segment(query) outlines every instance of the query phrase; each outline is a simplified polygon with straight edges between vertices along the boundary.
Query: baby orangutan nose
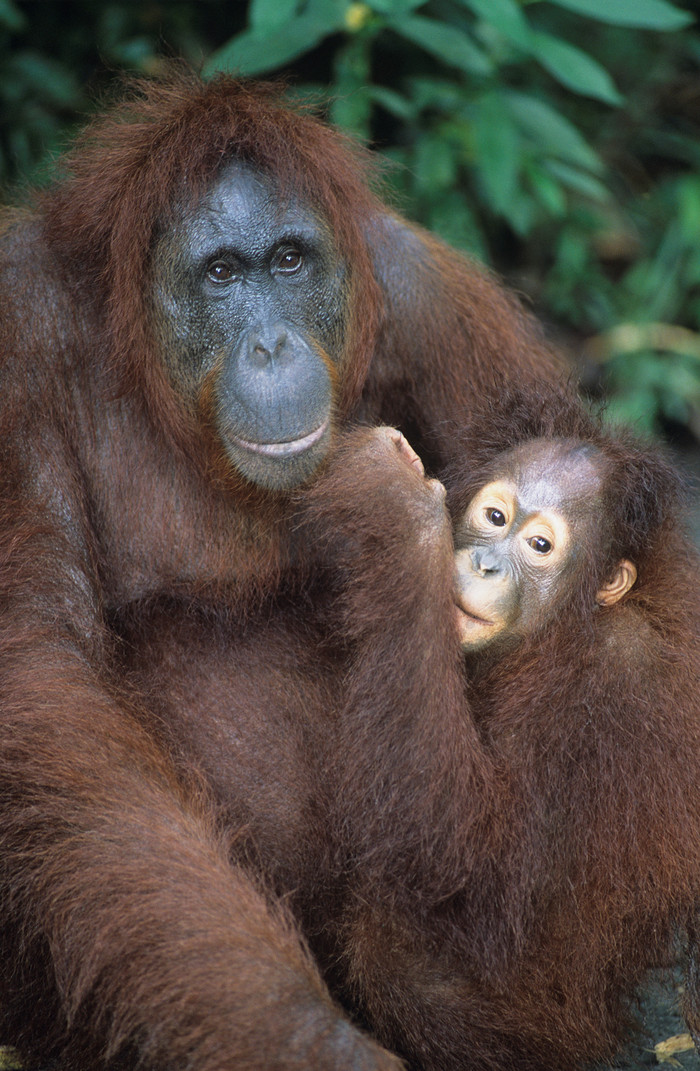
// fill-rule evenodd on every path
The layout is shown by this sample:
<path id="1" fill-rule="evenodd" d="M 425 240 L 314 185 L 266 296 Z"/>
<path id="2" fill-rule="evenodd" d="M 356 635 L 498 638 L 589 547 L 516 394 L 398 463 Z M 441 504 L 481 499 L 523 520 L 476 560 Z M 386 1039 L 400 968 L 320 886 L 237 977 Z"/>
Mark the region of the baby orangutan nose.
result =
<path id="1" fill-rule="evenodd" d="M 480 575 L 502 572 L 503 564 L 499 557 L 499 555 L 489 548 L 478 547 L 471 550 L 470 554 L 473 570 Z"/>

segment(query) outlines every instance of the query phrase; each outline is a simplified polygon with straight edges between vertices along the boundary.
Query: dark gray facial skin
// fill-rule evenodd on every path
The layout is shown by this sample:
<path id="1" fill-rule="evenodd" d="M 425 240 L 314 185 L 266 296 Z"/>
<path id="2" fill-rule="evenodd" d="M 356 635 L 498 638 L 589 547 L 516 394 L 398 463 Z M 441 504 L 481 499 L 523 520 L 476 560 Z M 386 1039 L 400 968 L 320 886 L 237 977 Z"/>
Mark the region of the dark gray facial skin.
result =
<path id="1" fill-rule="evenodd" d="M 596 450 L 566 443 L 535 441 L 504 454 L 486 485 L 475 496 L 455 532 L 457 578 L 458 626 L 464 651 L 480 651 L 495 644 L 510 643 L 547 623 L 570 592 L 585 549 L 593 538 L 601 508 L 602 479 Z"/>
<path id="2" fill-rule="evenodd" d="M 332 371 L 341 360 L 346 321 L 346 271 L 328 230 L 310 208 L 291 196 L 282 201 L 271 181 L 244 164 L 232 161 L 200 204 L 187 212 L 157 240 L 153 260 L 154 323 L 172 384 L 194 410 L 200 405 L 203 383 L 214 424 L 232 466 L 249 481 L 270 491 L 296 487 L 313 473 L 329 449 L 332 400 Z"/>

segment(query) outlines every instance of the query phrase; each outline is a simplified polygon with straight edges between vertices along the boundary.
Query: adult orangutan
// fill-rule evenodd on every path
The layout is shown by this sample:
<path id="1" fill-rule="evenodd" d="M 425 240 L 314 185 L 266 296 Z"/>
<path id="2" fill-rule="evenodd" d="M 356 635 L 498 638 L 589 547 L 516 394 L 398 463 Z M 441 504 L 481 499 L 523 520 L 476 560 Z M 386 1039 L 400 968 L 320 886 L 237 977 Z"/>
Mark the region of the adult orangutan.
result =
<path id="1" fill-rule="evenodd" d="M 250 800 L 224 822 L 193 767 L 164 747 L 147 681 L 139 693 L 122 678 L 129 645 L 156 643 L 159 611 L 215 733 L 226 720 L 230 695 L 209 683 L 212 657 L 221 672 L 236 662 L 241 632 L 265 603 L 283 599 L 314 554 L 290 526 L 289 491 L 313 475 L 327 456 L 337 427 L 358 416 L 401 424 L 436 466 L 462 454 L 448 424 L 463 419 L 476 396 L 497 398 L 503 381 L 535 382 L 554 378 L 553 366 L 518 305 L 483 273 L 396 216 L 368 191 L 366 162 L 335 133 L 283 104 L 271 89 L 181 77 L 142 88 L 87 130 L 54 186 L 3 220 L 1 241 L 0 394 L 0 1027 L 30 1053 L 73 1069 L 138 1057 L 144 1067 L 213 1069 L 391 1067 L 397 1063 L 354 1028 L 332 1003 L 290 915 L 266 890 L 261 852 L 246 845 L 247 816 L 259 796 L 275 805 L 277 767 L 287 766 L 293 798 L 310 776 L 293 756 L 315 748 L 320 727 L 286 722 L 286 709 L 266 711 L 234 777 L 250 788 Z M 279 833 L 297 845 L 288 884 L 327 850 L 322 807 L 305 803 L 288 811 L 279 800 Z"/>

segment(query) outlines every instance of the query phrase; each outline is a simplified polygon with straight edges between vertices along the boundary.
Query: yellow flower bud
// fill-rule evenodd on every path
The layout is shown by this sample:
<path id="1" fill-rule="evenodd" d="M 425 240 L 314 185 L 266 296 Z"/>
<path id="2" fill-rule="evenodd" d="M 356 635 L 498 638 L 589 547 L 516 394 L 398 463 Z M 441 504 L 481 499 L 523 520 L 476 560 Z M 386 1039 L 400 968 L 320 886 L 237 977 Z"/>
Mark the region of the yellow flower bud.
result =
<path id="1" fill-rule="evenodd" d="M 367 4 L 356 2 L 349 4 L 346 10 L 344 20 L 346 28 L 351 32 L 357 32 L 365 26 L 371 17 L 372 13 L 371 9 Z"/>

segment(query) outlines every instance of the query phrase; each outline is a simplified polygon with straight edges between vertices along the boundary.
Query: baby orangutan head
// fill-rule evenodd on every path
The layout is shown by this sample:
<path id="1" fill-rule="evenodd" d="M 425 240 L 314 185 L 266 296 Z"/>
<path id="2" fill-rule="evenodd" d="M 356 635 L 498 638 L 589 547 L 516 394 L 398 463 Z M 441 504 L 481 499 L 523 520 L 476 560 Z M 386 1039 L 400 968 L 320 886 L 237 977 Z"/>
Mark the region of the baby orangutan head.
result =
<path id="1" fill-rule="evenodd" d="M 490 480 L 476 493 L 456 527 L 457 601 L 458 627 L 463 650 L 477 652 L 527 636 L 547 623 L 570 596 L 594 550 L 600 546 L 605 510 L 604 492 L 605 472 L 604 457 L 596 447 L 565 440 L 534 440 L 501 455 L 493 465 Z M 638 572 L 632 562 L 623 558 L 597 592 L 596 602 L 603 607 L 617 602 L 633 586 Z"/>

